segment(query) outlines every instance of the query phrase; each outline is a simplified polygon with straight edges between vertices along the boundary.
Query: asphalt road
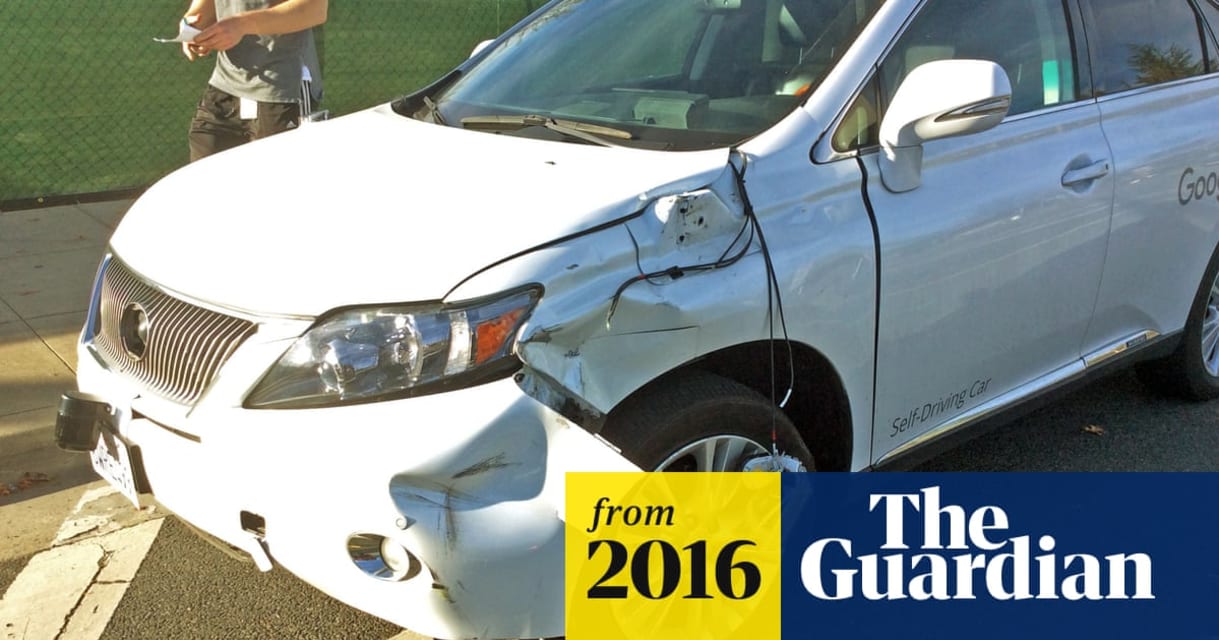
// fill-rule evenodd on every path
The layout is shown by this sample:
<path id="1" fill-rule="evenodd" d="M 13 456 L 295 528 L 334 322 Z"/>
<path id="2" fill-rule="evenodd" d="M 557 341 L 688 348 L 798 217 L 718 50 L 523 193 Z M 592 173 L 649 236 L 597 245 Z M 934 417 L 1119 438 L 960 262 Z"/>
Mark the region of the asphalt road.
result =
<path id="1" fill-rule="evenodd" d="M 166 522 L 102 636 L 103 640 L 155 639 L 390 638 L 400 631 L 394 626 L 339 604 L 280 569 L 266 574 L 220 553 L 171 518 Z M 1094 383 L 1061 401 L 948 452 L 916 468 L 921 471 L 1219 471 L 1219 402 L 1198 404 L 1160 397 L 1144 390 L 1128 371 Z M 0 590 L 4 589 L 24 563 L 21 557 L 0 561 Z"/>
<path id="2" fill-rule="evenodd" d="M 205 542 L 172 517 L 165 524 L 109 624 L 101 640 L 202 640 L 206 639 L 259 640 L 278 638 L 308 640 L 353 639 L 384 640 L 400 632 L 400 628 L 337 602 L 279 568 L 263 575 L 253 565 L 233 560 Z"/>

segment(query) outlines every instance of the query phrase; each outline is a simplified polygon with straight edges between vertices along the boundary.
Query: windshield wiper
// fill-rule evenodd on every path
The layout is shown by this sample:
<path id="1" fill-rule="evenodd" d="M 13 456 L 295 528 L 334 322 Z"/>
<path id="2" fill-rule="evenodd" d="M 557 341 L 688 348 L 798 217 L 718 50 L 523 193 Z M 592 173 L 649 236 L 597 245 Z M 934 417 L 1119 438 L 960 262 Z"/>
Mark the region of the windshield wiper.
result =
<path id="1" fill-rule="evenodd" d="M 540 126 L 564 135 L 602 146 L 617 146 L 612 140 L 630 140 L 634 138 L 633 134 L 625 130 L 583 122 L 556 118 L 534 114 L 526 115 L 495 115 L 466 117 L 461 120 L 462 127 L 469 129 L 488 131 L 513 131 L 529 127 Z"/>
<path id="2" fill-rule="evenodd" d="M 444 126 L 448 124 L 442 114 L 440 113 L 438 105 L 427 94 L 421 97 L 423 102 L 428 109 L 434 123 Z"/>
<path id="3" fill-rule="evenodd" d="M 444 76 L 427 86 L 415 92 L 402 97 L 392 102 L 390 106 L 395 113 L 409 117 L 416 117 L 417 113 L 421 107 L 429 107 L 430 112 L 436 112 L 426 103 L 432 100 L 431 96 L 440 94 L 462 76 L 462 70 L 454 69 Z"/>

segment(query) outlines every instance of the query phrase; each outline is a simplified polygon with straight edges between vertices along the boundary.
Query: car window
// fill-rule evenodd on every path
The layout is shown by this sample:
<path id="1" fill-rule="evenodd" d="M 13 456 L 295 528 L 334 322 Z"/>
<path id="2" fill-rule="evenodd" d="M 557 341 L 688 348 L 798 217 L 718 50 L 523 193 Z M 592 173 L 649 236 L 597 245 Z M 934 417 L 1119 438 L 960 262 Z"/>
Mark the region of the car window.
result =
<path id="1" fill-rule="evenodd" d="M 1216 29 L 1219 29 L 1219 0 L 1197 0 L 1196 5 L 1201 11 L 1205 23 L 1210 23 L 1204 30 L 1203 39 L 1207 50 L 1208 72 L 1214 72 L 1219 71 L 1219 42 L 1216 38 Z"/>
<path id="2" fill-rule="evenodd" d="M 1205 25 L 1189 0 L 1108 0 L 1102 3 L 1090 1 L 1086 2 L 1089 47 L 1091 52 L 1098 96 L 1200 75 L 1214 69 L 1212 48 L 1204 44 L 1210 39 Z"/>
<path id="3" fill-rule="evenodd" d="M 839 151 L 874 145 L 884 102 L 890 99 L 909 72 L 921 64 L 944 59 L 977 59 L 993 61 L 1003 67 L 1011 81 L 1013 92 L 1010 114 L 1019 114 L 1076 100 L 1079 94 L 1074 53 L 1066 9 L 1062 0 L 930 0 L 892 48 L 881 65 L 879 75 L 856 100 L 833 139 L 834 148 Z"/>
<path id="4" fill-rule="evenodd" d="M 1214 30 L 1219 28 L 1219 0 L 1198 0 L 1198 5 L 1202 11 L 1211 28 L 1211 36 L 1214 37 Z"/>

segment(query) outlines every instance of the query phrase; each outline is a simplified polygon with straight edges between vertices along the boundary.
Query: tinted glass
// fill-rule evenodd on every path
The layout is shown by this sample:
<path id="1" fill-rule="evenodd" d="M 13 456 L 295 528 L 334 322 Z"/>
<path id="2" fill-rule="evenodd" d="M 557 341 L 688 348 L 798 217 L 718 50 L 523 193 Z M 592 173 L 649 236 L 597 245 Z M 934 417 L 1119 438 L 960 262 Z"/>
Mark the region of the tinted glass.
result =
<path id="1" fill-rule="evenodd" d="M 1205 22 L 1210 25 L 1204 38 L 1208 53 L 1208 72 L 1214 72 L 1219 71 L 1219 60 L 1217 60 L 1217 49 L 1216 31 L 1219 27 L 1219 0 L 1197 0 L 1197 4 L 1201 9 Z"/>
<path id="2" fill-rule="evenodd" d="M 1088 35 L 1098 94 L 1108 94 L 1189 77 L 1208 72 L 1208 48 L 1203 46 L 1202 34 L 1206 32 L 1189 0 L 1108 0 L 1104 2 L 1086 2 L 1089 24 Z"/>
<path id="3" fill-rule="evenodd" d="M 933 0 L 925 6 L 882 63 L 879 79 L 865 91 L 852 107 L 834 139 L 834 147 L 840 151 L 876 144 L 877 123 L 883 114 L 876 101 L 887 101 L 912 69 L 928 62 L 949 59 L 977 59 L 993 61 L 1004 68 L 1013 87 L 1012 115 L 1076 100 L 1078 95 L 1073 50 L 1066 11 L 1062 0 Z"/>
<path id="4" fill-rule="evenodd" d="M 941 59 L 977 59 L 997 62 L 1006 71 L 1013 88 L 1012 115 L 1075 100 L 1074 64 L 1065 11 L 1061 0 L 935 0 L 923 10 L 882 65 L 881 76 L 886 99 L 890 99 L 905 76 L 918 65 Z"/>

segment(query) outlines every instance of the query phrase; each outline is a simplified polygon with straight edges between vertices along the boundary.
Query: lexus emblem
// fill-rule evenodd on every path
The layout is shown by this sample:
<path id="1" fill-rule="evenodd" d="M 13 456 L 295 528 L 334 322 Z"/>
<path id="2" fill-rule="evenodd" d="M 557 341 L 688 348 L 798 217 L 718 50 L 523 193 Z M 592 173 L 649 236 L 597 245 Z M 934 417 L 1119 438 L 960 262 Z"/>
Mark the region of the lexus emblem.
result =
<path id="1" fill-rule="evenodd" d="M 142 306 L 136 303 L 132 303 L 125 308 L 120 319 L 119 329 L 121 345 L 128 356 L 138 362 L 146 353 L 150 325 L 148 314 Z"/>

